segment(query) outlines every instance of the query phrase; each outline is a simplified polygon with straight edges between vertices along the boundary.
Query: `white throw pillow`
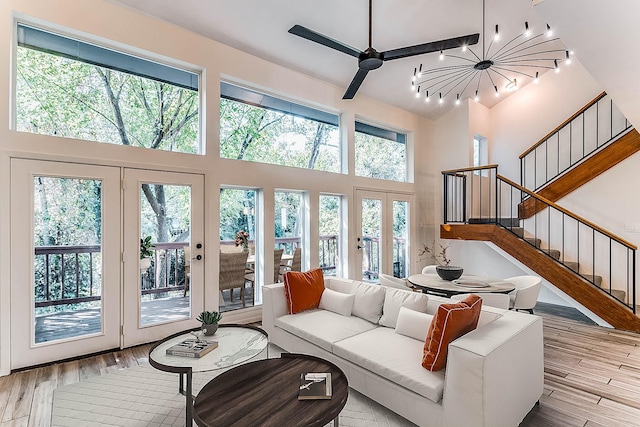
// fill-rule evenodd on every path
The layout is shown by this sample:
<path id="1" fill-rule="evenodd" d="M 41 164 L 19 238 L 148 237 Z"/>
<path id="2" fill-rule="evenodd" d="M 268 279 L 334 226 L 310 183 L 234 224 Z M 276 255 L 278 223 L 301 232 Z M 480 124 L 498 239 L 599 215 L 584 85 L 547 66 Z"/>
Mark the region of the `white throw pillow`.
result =
<path id="1" fill-rule="evenodd" d="M 383 326 L 395 328 L 399 312 L 402 306 L 410 309 L 426 313 L 428 301 L 428 297 L 426 294 L 418 293 L 407 290 L 401 290 L 393 288 L 387 288 L 386 290 L 383 308 L 383 313 L 378 323 Z"/>
<path id="2" fill-rule="evenodd" d="M 397 323 L 395 329 L 395 333 L 411 337 L 417 340 L 424 342 L 426 339 L 431 322 L 433 318 L 433 315 L 412 310 L 406 307 L 401 307 L 398 316 Z"/>
<path id="3" fill-rule="evenodd" d="M 325 288 L 319 303 L 319 308 L 331 311 L 344 316 L 351 316 L 355 295 L 338 292 L 331 289 Z"/>
<path id="4" fill-rule="evenodd" d="M 372 323 L 377 323 L 380 318 L 385 297 L 385 291 L 387 288 L 377 285 L 368 284 L 360 282 L 354 282 L 354 285 L 351 291 L 355 296 L 352 312 L 352 315 L 362 318 L 371 322 Z"/>
<path id="5" fill-rule="evenodd" d="M 380 274 L 379 277 L 380 281 L 380 285 L 388 287 L 406 290 L 410 289 L 408 288 L 406 279 L 402 279 L 398 278 L 388 275 L 384 274 Z"/>

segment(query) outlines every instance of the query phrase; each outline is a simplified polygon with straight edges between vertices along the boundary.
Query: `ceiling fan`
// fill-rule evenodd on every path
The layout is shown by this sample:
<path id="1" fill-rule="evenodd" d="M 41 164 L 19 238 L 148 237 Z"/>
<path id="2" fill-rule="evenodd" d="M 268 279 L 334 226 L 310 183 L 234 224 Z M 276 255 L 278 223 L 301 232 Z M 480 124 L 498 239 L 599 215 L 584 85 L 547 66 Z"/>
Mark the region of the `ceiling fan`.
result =
<path id="1" fill-rule="evenodd" d="M 411 46 L 379 52 L 372 47 L 372 0 L 369 0 L 369 46 L 365 51 L 361 51 L 297 24 L 290 28 L 288 32 L 298 36 L 320 44 L 358 58 L 358 70 L 342 99 L 352 99 L 361 85 L 369 71 L 381 67 L 384 61 L 392 60 L 460 47 L 477 44 L 479 39 L 479 33 L 447 39 Z"/>

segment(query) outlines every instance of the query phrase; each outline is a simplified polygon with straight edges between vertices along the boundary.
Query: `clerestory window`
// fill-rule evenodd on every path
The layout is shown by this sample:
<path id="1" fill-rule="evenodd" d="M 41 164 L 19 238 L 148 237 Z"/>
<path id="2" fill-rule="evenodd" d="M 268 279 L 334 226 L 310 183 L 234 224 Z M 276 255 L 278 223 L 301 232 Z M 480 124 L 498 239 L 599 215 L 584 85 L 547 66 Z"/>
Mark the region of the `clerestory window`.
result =
<path id="1" fill-rule="evenodd" d="M 30 26 L 18 23 L 17 30 L 16 91 L 16 130 L 21 131 L 108 143 L 185 153 L 200 153 L 199 132 L 199 74 Z"/>
<path id="2" fill-rule="evenodd" d="M 339 125 L 339 116 L 334 114 L 288 101 L 221 81 L 220 118 L 220 156 L 225 158 L 341 173 Z"/>
<path id="3" fill-rule="evenodd" d="M 401 133 L 356 121 L 355 126 L 355 175 L 365 177 L 404 182 L 407 182 L 407 162 L 406 135 Z"/>

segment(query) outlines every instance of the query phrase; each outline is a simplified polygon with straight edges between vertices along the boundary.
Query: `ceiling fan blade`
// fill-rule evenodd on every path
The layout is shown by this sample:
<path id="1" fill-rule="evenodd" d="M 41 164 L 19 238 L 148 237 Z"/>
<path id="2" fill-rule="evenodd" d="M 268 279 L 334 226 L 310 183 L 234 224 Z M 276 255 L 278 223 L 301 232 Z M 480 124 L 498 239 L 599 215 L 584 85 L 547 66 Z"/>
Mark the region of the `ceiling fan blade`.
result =
<path id="1" fill-rule="evenodd" d="M 309 40 L 328 47 L 358 58 L 361 52 L 358 50 L 340 42 L 332 39 L 307 28 L 296 24 L 287 31 L 290 33 Z"/>
<path id="2" fill-rule="evenodd" d="M 367 74 L 369 70 L 363 69 L 358 69 L 358 70 L 352 81 L 346 91 L 342 99 L 353 99 L 353 98 L 361 85 Z"/>
<path id="3" fill-rule="evenodd" d="M 439 51 L 444 50 L 461 47 L 464 45 L 470 46 L 478 43 L 479 37 L 479 33 L 437 41 L 387 51 L 383 52 L 384 61 L 392 60 Z"/>

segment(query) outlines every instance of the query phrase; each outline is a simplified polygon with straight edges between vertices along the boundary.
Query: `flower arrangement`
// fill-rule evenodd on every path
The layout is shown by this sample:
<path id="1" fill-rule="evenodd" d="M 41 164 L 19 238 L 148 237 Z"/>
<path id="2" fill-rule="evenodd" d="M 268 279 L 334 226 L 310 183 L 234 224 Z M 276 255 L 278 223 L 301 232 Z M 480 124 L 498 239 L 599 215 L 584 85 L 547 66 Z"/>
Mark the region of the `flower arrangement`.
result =
<path id="1" fill-rule="evenodd" d="M 236 248 L 237 247 L 241 245 L 243 250 L 247 250 L 248 248 L 248 241 L 249 233 L 243 230 L 241 230 L 236 233 L 234 239 Z"/>
<path id="2" fill-rule="evenodd" d="M 441 266 L 448 266 L 451 261 L 447 256 L 447 252 L 449 245 L 438 244 L 439 248 L 436 252 L 436 243 L 434 239 L 431 246 L 424 244 L 423 245 L 419 252 L 419 257 L 427 254 L 431 255 L 437 263 Z"/>

